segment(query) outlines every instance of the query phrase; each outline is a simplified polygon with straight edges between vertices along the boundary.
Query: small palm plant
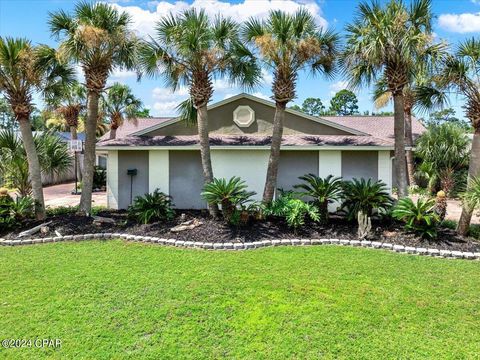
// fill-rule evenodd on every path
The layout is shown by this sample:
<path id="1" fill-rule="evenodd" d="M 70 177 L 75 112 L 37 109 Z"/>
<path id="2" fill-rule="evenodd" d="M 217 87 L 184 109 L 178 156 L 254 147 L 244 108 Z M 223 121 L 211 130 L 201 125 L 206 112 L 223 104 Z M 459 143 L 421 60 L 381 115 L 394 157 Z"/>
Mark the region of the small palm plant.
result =
<path id="1" fill-rule="evenodd" d="M 470 183 L 467 189 L 461 195 L 462 202 L 470 208 L 474 210 L 480 208 L 480 177 L 475 177 L 477 178 L 471 178 Z"/>
<path id="2" fill-rule="evenodd" d="M 105 96 L 102 97 L 102 107 L 106 116 L 110 119 L 110 139 L 116 139 L 116 131 L 123 123 L 125 119 L 131 121 L 135 124 L 137 121 L 136 115 L 142 107 L 142 103 L 140 99 L 135 96 L 129 86 L 118 83 L 114 83 L 108 90 Z"/>
<path id="3" fill-rule="evenodd" d="M 205 185 L 201 194 L 204 199 L 210 204 L 221 205 L 223 217 L 225 221 L 230 222 L 238 206 L 243 205 L 249 201 L 252 196 L 257 193 L 247 191 L 247 186 L 245 182 L 238 177 L 233 177 L 227 181 L 227 180 L 223 178 L 218 179 L 214 178 L 212 182 Z"/>
<path id="4" fill-rule="evenodd" d="M 406 222 L 405 228 L 406 230 L 415 232 L 425 238 L 433 239 L 437 237 L 437 229 L 440 219 L 435 210 L 435 200 L 433 199 L 418 198 L 416 204 L 409 198 L 404 198 L 399 200 L 399 201 L 392 213 L 393 218 Z"/>
<path id="5" fill-rule="evenodd" d="M 169 220 L 173 219 L 175 213 L 172 207 L 173 207 L 172 198 L 157 189 L 152 193 L 136 197 L 133 204 L 129 207 L 128 211 L 129 217 L 134 219 L 143 224 L 147 224 L 156 221 Z"/>
<path id="6" fill-rule="evenodd" d="M 370 179 L 366 180 L 363 178 L 359 180 L 355 179 L 343 183 L 343 194 L 344 200 L 341 207 L 346 211 L 348 220 L 357 220 L 359 226 L 358 233 L 361 238 L 367 237 L 371 229 L 371 217 L 375 209 L 379 213 L 385 212 L 392 206 L 393 201 L 389 194 L 388 190 L 383 182 Z"/>
<path id="7" fill-rule="evenodd" d="M 343 182 L 343 188 L 344 200 L 342 204 L 342 209 L 346 209 L 349 220 L 352 220 L 356 218 L 359 212 L 363 212 L 368 216 L 372 216 L 374 210 L 381 212 L 386 210 L 392 206 L 393 202 L 386 187 L 386 184 L 380 181 L 372 181 L 372 179 L 365 180 L 364 178 L 359 180 L 354 178 L 350 181 Z"/>
<path id="8" fill-rule="evenodd" d="M 318 207 L 320 215 L 320 220 L 323 224 L 328 222 L 328 205 L 340 199 L 342 194 L 342 182 L 341 178 L 330 175 L 325 178 L 321 178 L 313 174 L 308 174 L 298 178 L 304 181 L 304 184 L 295 185 L 294 188 L 304 190 L 301 194 L 305 196 L 309 196 L 314 198 L 314 204 Z"/>

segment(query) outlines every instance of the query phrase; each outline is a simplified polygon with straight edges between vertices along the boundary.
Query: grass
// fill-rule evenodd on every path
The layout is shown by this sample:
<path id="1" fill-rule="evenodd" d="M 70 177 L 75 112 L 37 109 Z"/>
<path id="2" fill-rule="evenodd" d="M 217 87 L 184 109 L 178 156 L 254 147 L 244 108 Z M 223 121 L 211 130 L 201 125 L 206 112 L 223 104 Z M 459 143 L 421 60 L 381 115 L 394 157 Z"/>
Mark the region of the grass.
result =
<path id="1" fill-rule="evenodd" d="M 63 341 L 60 349 L 45 348 L 0 349 L 0 358 L 21 359 L 44 358 L 79 358 L 100 359 L 117 358 L 182 359 L 327 359 L 350 358 L 365 359 L 476 358 L 480 347 L 480 263 L 419 257 L 368 249 L 335 247 L 282 247 L 240 252 L 216 252 L 180 249 L 117 241 L 48 244 L 36 246 L 0 248 L 0 338 L 58 338 Z"/>

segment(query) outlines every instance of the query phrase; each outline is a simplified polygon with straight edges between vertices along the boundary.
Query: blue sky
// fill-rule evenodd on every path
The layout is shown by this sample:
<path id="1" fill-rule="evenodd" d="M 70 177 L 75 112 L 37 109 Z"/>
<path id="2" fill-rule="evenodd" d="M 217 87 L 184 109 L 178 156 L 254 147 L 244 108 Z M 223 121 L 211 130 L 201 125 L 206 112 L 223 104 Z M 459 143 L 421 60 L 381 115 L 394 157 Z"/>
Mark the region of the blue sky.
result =
<path id="1" fill-rule="evenodd" d="M 202 7 L 212 14 L 219 11 L 225 15 L 230 15 L 240 22 L 252 15 L 263 17 L 273 8 L 280 8 L 286 11 L 293 11 L 300 6 L 305 6 L 316 18 L 318 23 L 342 33 L 346 24 L 352 20 L 358 1 L 352 0 L 324 0 L 320 1 L 298 0 L 242 0 L 228 1 L 210 0 L 178 1 L 116 0 L 111 3 L 132 15 L 134 29 L 141 37 L 151 33 L 153 25 L 157 19 L 171 11 L 175 12 L 190 6 Z M 66 0 L 0 0 L 0 36 L 19 36 L 28 38 L 34 43 L 45 43 L 52 46 L 57 46 L 55 40 L 51 38 L 47 25 L 48 13 L 60 9 L 68 11 L 73 9 L 75 2 Z M 446 40 L 453 45 L 466 38 L 480 35 L 480 0 L 433 0 L 433 10 L 436 17 L 433 30 L 438 38 Z M 186 90 L 182 89 L 174 94 L 166 88 L 160 79 L 154 80 L 147 79 L 137 82 L 134 72 L 115 71 L 108 82 L 118 81 L 130 85 L 154 115 L 160 116 L 173 115 L 175 105 L 186 97 Z M 335 92 L 345 87 L 346 83 L 340 76 L 327 80 L 321 77 L 313 77 L 302 73 L 298 82 L 297 97 L 293 103 L 300 104 L 306 97 L 318 97 L 328 106 L 330 99 Z M 213 101 L 218 101 L 242 91 L 221 80 L 215 83 L 215 92 Z M 369 88 L 357 92 L 360 111 L 374 111 Z M 271 73 L 265 72 L 262 84 L 251 93 L 266 98 L 270 96 Z M 462 108 L 463 99 L 452 96 L 451 105 L 456 109 L 458 117 L 463 117 Z"/>

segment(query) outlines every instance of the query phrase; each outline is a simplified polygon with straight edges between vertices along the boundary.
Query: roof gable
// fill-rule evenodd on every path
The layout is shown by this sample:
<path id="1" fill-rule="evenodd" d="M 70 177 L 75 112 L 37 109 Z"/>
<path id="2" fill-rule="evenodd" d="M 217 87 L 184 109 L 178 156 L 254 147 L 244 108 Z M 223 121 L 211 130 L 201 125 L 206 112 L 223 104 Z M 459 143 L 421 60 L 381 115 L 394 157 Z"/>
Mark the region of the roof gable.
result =
<path id="1" fill-rule="evenodd" d="M 254 135 L 263 135 L 266 133 L 271 133 L 271 125 L 267 123 L 273 121 L 273 117 L 275 106 L 273 102 L 259 98 L 248 94 L 242 93 L 208 106 L 209 116 L 209 126 L 212 126 L 211 133 L 239 135 L 244 133 Z M 290 109 L 286 109 L 285 134 L 293 134 L 298 133 L 322 135 L 368 135 L 367 133 L 326 119 L 312 116 Z M 169 135 L 173 136 L 180 135 L 194 135 L 196 128 L 188 131 L 183 127 L 179 126 L 183 120 L 177 117 L 141 130 L 133 133 L 132 135 L 141 135 L 150 136 Z M 234 104 L 242 104 L 240 106 L 251 105 L 259 110 L 264 110 L 259 112 L 259 124 L 249 128 L 245 128 L 237 127 L 232 118 Z M 265 114 L 267 108 L 270 113 Z M 222 124 L 218 123 L 221 121 L 225 122 Z"/>

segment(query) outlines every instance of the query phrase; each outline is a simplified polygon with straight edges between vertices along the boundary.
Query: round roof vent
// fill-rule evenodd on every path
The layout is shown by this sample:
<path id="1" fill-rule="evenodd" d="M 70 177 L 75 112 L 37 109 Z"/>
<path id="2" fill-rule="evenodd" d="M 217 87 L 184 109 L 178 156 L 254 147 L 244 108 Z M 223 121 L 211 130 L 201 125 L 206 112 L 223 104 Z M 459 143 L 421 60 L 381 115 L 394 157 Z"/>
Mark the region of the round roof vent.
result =
<path id="1" fill-rule="evenodd" d="M 252 109 L 248 106 L 244 105 L 240 105 L 234 110 L 233 115 L 233 119 L 236 124 L 240 127 L 249 127 L 255 120 L 255 113 L 253 109 Z"/>

